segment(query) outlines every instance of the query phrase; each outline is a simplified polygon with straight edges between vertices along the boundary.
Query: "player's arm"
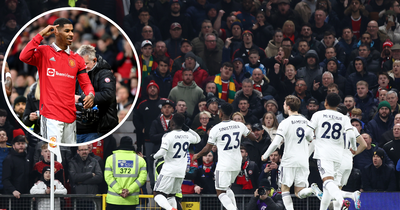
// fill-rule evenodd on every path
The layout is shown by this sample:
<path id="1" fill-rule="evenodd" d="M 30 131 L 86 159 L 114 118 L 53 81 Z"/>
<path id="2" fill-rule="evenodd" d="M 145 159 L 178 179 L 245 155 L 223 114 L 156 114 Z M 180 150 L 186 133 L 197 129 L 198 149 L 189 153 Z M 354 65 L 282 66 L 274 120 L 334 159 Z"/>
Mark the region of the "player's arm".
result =
<path id="1" fill-rule="evenodd" d="M 358 135 L 356 139 L 356 142 L 359 144 L 356 151 L 354 151 L 356 152 L 352 154 L 357 155 L 364 151 L 367 147 L 367 145 L 365 141 L 361 135 Z"/>
<path id="2" fill-rule="evenodd" d="M 5 80 L 4 85 L 5 83 L 5 88 L 7 96 L 8 98 L 11 95 L 12 91 L 12 79 L 8 64 L 5 60 Z"/>
<path id="3" fill-rule="evenodd" d="M 198 153 L 193 155 L 192 161 L 196 160 L 201 157 L 207 155 L 211 150 L 213 146 L 213 144 L 207 143 L 205 147 Z"/>
<path id="4" fill-rule="evenodd" d="M 159 159 L 165 156 L 169 147 L 168 139 L 166 137 L 168 133 L 167 133 L 165 134 L 164 134 L 162 138 L 162 142 L 159 150 L 156 154 L 154 154 L 153 158 L 155 159 Z"/>
<path id="5" fill-rule="evenodd" d="M 195 142 L 194 140 L 193 144 L 198 144 L 201 140 L 201 138 L 196 132 L 189 128 L 188 132 L 192 134 L 194 137 L 195 135 Z"/>
<path id="6" fill-rule="evenodd" d="M 90 108 L 94 105 L 95 92 L 88 75 L 83 65 L 82 67 L 81 65 L 80 70 L 77 74 L 78 81 L 84 92 L 86 96 L 83 100 L 83 104 L 85 109 Z"/>
<path id="7" fill-rule="evenodd" d="M 353 130 L 353 128 L 349 128 L 351 129 L 347 129 L 346 132 L 346 138 L 348 138 L 350 142 L 351 149 L 354 151 L 358 150 L 357 149 L 356 140 L 355 134 Z"/>
<path id="8" fill-rule="evenodd" d="M 284 138 L 279 134 L 277 134 L 271 144 L 268 148 L 266 152 L 262 155 L 261 159 L 263 162 L 267 161 L 268 157 L 276 150 L 283 140 Z"/>
<path id="9" fill-rule="evenodd" d="M 314 138 L 314 131 L 315 129 L 309 125 L 308 124 L 305 130 L 305 136 L 307 140 L 307 141 L 312 142 Z"/>
<path id="10" fill-rule="evenodd" d="M 253 141 L 257 141 L 255 140 L 257 139 L 253 132 L 248 132 L 250 133 L 246 136 L 244 137 L 246 137 Z"/>
<path id="11" fill-rule="evenodd" d="M 52 34 L 57 34 L 58 30 L 57 29 L 58 25 L 49 25 L 41 31 L 30 41 L 28 43 L 22 51 L 19 57 L 22 62 L 32 65 L 34 65 L 39 62 L 41 58 L 41 54 L 39 50 L 36 50 L 43 39 L 43 37 L 48 36 Z"/>

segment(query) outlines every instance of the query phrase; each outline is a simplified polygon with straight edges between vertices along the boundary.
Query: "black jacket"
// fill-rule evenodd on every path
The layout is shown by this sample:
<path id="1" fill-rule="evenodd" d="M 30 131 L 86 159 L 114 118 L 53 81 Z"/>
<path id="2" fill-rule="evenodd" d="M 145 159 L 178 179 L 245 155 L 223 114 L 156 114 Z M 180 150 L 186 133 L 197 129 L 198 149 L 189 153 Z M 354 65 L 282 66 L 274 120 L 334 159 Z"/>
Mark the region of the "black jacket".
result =
<path id="1" fill-rule="evenodd" d="M 236 93 L 234 101 L 232 103 L 233 108 L 235 112 L 238 111 L 239 111 L 238 105 L 241 98 L 247 98 L 249 101 L 250 106 L 249 109 L 249 114 L 255 115 L 257 118 L 261 118 L 263 113 L 263 105 L 261 101 L 262 95 L 262 93 L 261 92 L 257 90 L 253 90 L 253 92 L 251 96 L 249 98 L 244 96 L 243 91 L 244 90 L 240 90 L 236 92 Z"/>
<path id="2" fill-rule="evenodd" d="M 69 170 L 72 192 L 75 194 L 95 194 L 99 193 L 98 189 L 103 180 L 103 174 L 99 164 L 97 160 L 93 158 L 89 155 L 85 161 L 82 161 L 81 157 L 77 154 L 70 160 L 69 165 Z M 92 174 L 95 173 L 95 176 Z"/>
<path id="3" fill-rule="evenodd" d="M 10 149 L 8 156 L 4 159 L 3 164 L 3 175 L 2 180 L 4 187 L 4 194 L 12 194 L 16 190 L 22 194 L 29 193 L 30 187 L 32 186 L 31 179 L 32 178 L 31 173 L 31 165 L 26 152 L 21 153 L 17 153 L 14 149 Z"/>
<path id="4" fill-rule="evenodd" d="M 88 72 L 88 74 L 95 91 L 94 105 L 97 105 L 99 110 L 99 120 L 97 124 L 86 126 L 81 125 L 77 122 L 78 134 L 83 132 L 78 131 L 80 130 L 88 132 L 108 133 L 111 130 L 118 125 L 118 121 L 116 105 L 116 80 L 111 71 L 111 67 L 101 56 L 97 56 L 97 64 L 94 69 Z"/>
<path id="5" fill-rule="evenodd" d="M 262 166 L 262 165 L 267 162 L 261 162 L 261 161 L 260 157 L 264 154 L 270 145 L 272 140 L 268 133 L 265 130 L 261 140 L 259 142 L 248 140 L 250 139 L 245 139 L 242 141 L 242 145 L 245 146 L 248 154 L 249 160 L 254 161 L 257 165 L 260 170 Z"/>
<path id="6" fill-rule="evenodd" d="M 35 93 L 37 85 L 37 83 L 34 83 L 31 87 L 31 89 L 28 95 L 27 96 L 27 100 L 25 109 L 22 120 L 24 124 L 28 127 L 32 127 L 34 124 L 34 128 L 33 130 L 36 134 L 40 134 L 40 116 L 37 120 L 33 121 L 29 120 L 30 113 L 35 112 L 38 110 L 39 110 L 39 99 L 38 101 L 35 97 Z"/>
<path id="7" fill-rule="evenodd" d="M 376 75 L 372 73 L 367 71 L 367 64 L 365 59 L 359 56 L 356 58 L 359 59 L 363 62 L 364 69 L 364 73 L 362 74 L 361 74 L 358 72 L 351 73 L 347 78 L 346 84 L 345 95 L 350 95 L 354 96 L 356 92 L 357 88 L 356 85 L 358 81 L 362 80 L 367 82 L 370 88 L 377 84 L 377 77 Z M 354 60 L 353 62 L 349 65 L 354 65 Z"/>
<path id="8" fill-rule="evenodd" d="M 395 172 L 394 168 L 389 166 L 385 164 L 383 164 L 378 168 L 377 168 L 372 164 L 370 164 L 363 169 L 362 174 L 362 189 L 367 192 L 368 191 L 395 191 L 397 190 L 397 186 L 396 181 Z"/>
<path id="9" fill-rule="evenodd" d="M 151 125 L 149 134 L 150 138 L 150 141 L 159 147 L 161 145 L 161 141 L 164 134 L 168 132 L 169 132 L 169 130 L 165 131 L 162 124 L 160 119 L 161 115 L 160 115 L 154 120 L 153 120 Z M 157 149 L 156 152 L 158 149 L 157 147 Z"/>
<path id="10" fill-rule="evenodd" d="M 147 85 L 151 82 L 149 81 L 154 80 L 159 87 L 159 96 L 163 98 L 167 98 L 172 88 L 172 83 L 173 79 L 169 71 L 168 70 L 166 74 L 164 77 L 160 75 L 159 69 L 157 67 L 155 70 L 151 72 L 151 74 L 144 79 L 142 86 L 141 93 L 141 97 L 146 98 L 148 97 L 147 90 Z"/>
<path id="11" fill-rule="evenodd" d="M 264 200 L 260 200 L 260 199 L 256 197 L 252 197 L 246 207 L 247 210 L 259 210 L 258 206 L 257 205 L 259 200 L 260 202 L 260 204 L 263 205 L 265 204 L 268 207 L 264 209 L 267 210 L 283 210 L 285 209 L 284 206 L 282 199 L 282 195 L 280 193 L 274 192 L 272 196 L 270 197 L 268 197 Z"/>

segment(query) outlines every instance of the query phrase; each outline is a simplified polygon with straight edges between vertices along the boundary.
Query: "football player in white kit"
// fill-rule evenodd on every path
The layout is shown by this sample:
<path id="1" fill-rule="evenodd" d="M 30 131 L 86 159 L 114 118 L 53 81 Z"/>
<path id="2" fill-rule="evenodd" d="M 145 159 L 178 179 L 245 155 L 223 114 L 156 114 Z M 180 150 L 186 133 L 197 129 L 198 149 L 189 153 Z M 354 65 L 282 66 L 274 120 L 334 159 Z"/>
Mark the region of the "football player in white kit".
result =
<path id="1" fill-rule="evenodd" d="M 349 208 L 350 202 L 344 199 L 338 186 L 334 181 L 341 164 L 344 150 L 344 133 L 346 133 L 346 138 L 350 140 L 351 148 L 356 152 L 356 143 L 352 125 L 346 116 L 336 111 L 336 108 L 341 101 L 341 97 L 335 93 L 329 93 L 326 98 L 325 103 L 326 110 L 316 112 L 312 117 L 306 131 L 306 138 L 311 141 L 314 135 L 313 130 L 315 133 L 315 144 L 314 159 L 317 159 L 318 169 L 323 182 L 323 194 L 320 207 L 320 210 L 325 210 L 328 208 L 331 198 L 335 198 L 341 208 Z"/>
<path id="2" fill-rule="evenodd" d="M 163 157 L 165 161 L 154 187 L 154 200 L 159 206 L 167 210 L 176 210 L 177 205 L 174 195 L 180 192 L 182 183 L 186 173 L 187 161 L 187 155 L 190 144 L 196 144 L 200 142 L 201 138 L 197 133 L 190 129 L 187 131 L 182 131 L 182 126 L 184 126 L 185 118 L 184 114 L 176 113 L 170 121 L 170 127 L 172 131 L 165 134 L 162 138 L 162 143 L 158 152 L 154 155 L 154 159 L 159 159 Z"/>
<path id="3" fill-rule="evenodd" d="M 241 122 L 236 122 L 229 119 L 233 112 L 233 108 L 231 104 L 227 103 L 222 103 L 219 115 L 222 121 L 213 127 L 210 131 L 207 145 L 198 153 L 193 156 L 193 161 L 207 154 L 212 149 L 213 145 L 217 145 L 218 162 L 215 173 L 215 186 L 218 198 L 227 210 L 237 210 L 234 192 L 230 188 L 230 186 L 235 180 L 240 171 L 242 159 L 240 148 L 240 146 L 242 135 L 254 141 L 257 139 L 252 132 Z"/>
<path id="4" fill-rule="evenodd" d="M 366 149 L 367 145 L 366 143 L 356 128 L 353 128 L 354 133 L 356 138 L 356 142 L 359 144 L 356 151 L 354 153 L 350 149 L 350 141 L 345 137 L 343 156 L 340 168 L 336 177 L 336 182 L 340 189 L 347 184 L 348 179 L 351 173 L 353 165 L 353 156 L 357 155 Z M 361 192 L 359 191 L 351 192 L 341 191 L 343 198 L 351 198 L 354 202 L 356 210 L 361 208 L 360 196 Z M 350 119 L 347 115 L 347 107 L 343 104 L 338 104 L 337 111 L 341 113 L 347 117 L 350 122 Z"/>
<path id="5" fill-rule="evenodd" d="M 264 161 L 284 142 L 284 152 L 279 169 L 280 176 L 279 179 L 281 184 L 282 198 L 284 205 L 287 210 L 294 210 L 292 199 L 290 195 L 290 187 L 294 184 L 295 195 L 301 199 L 308 197 L 314 193 L 312 188 L 308 187 L 309 166 L 308 157 L 308 142 L 305 136 L 305 130 L 309 122 L 306 118 L 298 113 L 301 103 L 300 99 L 293 95 L 287 95 L 283 106 L 285 114 L 290 116 L 284 120 L 279 124 L 276 135 L 273 141 L 261 158 Z"/>

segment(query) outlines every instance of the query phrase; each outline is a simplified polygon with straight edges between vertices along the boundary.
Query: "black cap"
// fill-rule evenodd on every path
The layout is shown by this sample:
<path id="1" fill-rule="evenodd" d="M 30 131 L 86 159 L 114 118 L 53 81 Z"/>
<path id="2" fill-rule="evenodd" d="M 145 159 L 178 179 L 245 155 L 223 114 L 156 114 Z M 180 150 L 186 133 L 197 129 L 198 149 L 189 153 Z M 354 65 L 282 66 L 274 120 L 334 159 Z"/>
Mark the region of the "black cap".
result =
<path id="1" fill-rule="evenodd" d="M 264 187 L 262 188 L 266 189 L 270 190 L 272 187 L 268 179 L 266 178 L 262 178 L 264 179 L 261 179 L 259 183 L 259 187 Z"/>
<path id="2" fill-rule="evenodd" d="M 174 109 L 175 107 L 175 105 L 173 101 L 169 99 L 165 100 L 161 100 L 161 106 L 163 106 L 168 104 L 172 106 Z"/>
<path id="3" fill-rule="evenodd" d="M 359 118 L 352 118 L 351 121 L 351 123 L 355 121 L 360 123 L 361 126 L 362 124 L 361 120 L 357 119 Z"/>
<path id="4" fill-rule="evenodd" d="M 120 146 L 116 149 L 119 150 L 130 150 L 134 151 L 136 150 L 134 146 L 133 147 L 133 142 L 132 138 L 128 136 L 123 136 L 125 137 L 122 137 L 120 141 Z"/>
<path id="5" fill-rule="evenodd" d="M 314 98 L 310 98 L 309 100 L 308 98 L 307 105 L 312 104 L 319 105 L 319 104 L 318 100 Z"/>
<path id="6" fill-rule="evenodd" d="M 51 171 L 51 168 L 49 166 L 45 166 L 44 168 L 43 166 L 42 173 L 43 175 L 45 171 Z"/>
<path id="7" fill-rule="evenodd" d="M 260 123 L 256 123 L 252 125 L 252 130 L 263 130 L 263 128 L 261 124 Z"/>
<path id="8" fill-rule="evenodd" d="M 182 44 L 186 42 L 187 43 L 192 46 L 192 44 L 190 40 L 186 39 L 182 39 L 180 44 L 182 45 Z"/>

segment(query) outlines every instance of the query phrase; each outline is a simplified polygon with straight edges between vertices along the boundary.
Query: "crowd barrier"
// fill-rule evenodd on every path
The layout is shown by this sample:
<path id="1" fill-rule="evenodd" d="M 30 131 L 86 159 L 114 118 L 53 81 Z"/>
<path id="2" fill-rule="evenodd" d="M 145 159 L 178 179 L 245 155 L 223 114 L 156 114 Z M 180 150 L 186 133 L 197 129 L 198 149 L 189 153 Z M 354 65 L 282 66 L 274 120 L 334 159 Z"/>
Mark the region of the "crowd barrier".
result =
<path id="1" fill-rule="evenodd" d="M 67 195 L 54 195 L 57 201 L 59 197 L 60 202 L 56 204 L 56 209 L 65 210 L 106 210 L 105 194 L 92 195 L 80 194 L 69 194 Z M 0 210 L 35 210 L 50 209 L 49 199 L 49 195 L 33 195 L 23 194 L 19 200 L 10 195 L 0 195 Z M 400 192 L 373 192 L 371 193 L 362 193 L 361 199 L 362 205 L 362 210 L 375 210 L 379 209 L 392 210 L 396 210 L 400 209 Z M 184 195 L 182 202 L 183 210 L 222 210 L 224 209 L 216 195 Z M 299 210 L 318 210 L 320 202 L 316 197 L 312 196 L 305 199 L 299 199 L 292 194 L 294 209 Z M 162 210 L 155 203 L 152 195 L 140 195 L 140 203 L 136 209 L 139 210 Z M 249 210 L 245 207 L 253 195 L 236 195 L 237 206 L 239 210 Z M 351 203 L 350 210 L 355 210 L 352 200 Z M 42 200 L 47 199 L 47 203 Z"/>

